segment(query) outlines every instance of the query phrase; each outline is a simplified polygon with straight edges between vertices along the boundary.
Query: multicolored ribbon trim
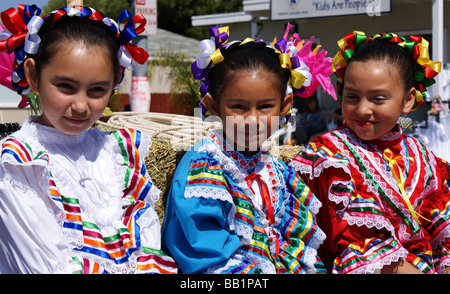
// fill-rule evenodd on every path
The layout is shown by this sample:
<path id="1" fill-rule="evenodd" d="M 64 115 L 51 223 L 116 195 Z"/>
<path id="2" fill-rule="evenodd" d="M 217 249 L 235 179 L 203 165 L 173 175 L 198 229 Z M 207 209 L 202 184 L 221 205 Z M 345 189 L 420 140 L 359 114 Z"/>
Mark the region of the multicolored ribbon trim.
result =
<path id="1" fill-rule="evenodd" d="M 30 100 L 26 95 L 32 93 L 26 81 L 24 72 L 21 66 L 27 54 L 35 54 L 39 48 L 40 38 L 37 34 L 44 21 L 39 16 L 42 10 L 35 5 L 18 5 L 18 9 L 10 8 L 1 13 L 1 18 L 5 28 L 1 33 L 0 52 L 4 52 L 10 54 L 14 59 L 13 63 L 8 65 L 8 71 L 2 73 L 11 76 L 11 85 L 7 87 L 17 92 L 23 96 L 18 108 L 24 108 L 30 104 Z M 6 63 L 9 59 L 2 55 L 2 64 Z M 2 76 L 0 79 L 5 80 L 8 78 Z"/>
<path id="2" fill-rule="evenodd" d="M 204 118 L 207 110 L 203 103 L 202 98 L 207 94 L 209 86 L 209 80 L 205 80 L 211 68 L 216 64 L 220 62 L 224 59 L 220 49 L 225 46 L 229 36 L 229 27 L 227 26 L 225 27 L 212 27 L 208 30 L 211 37 L 212 38 L 203 40 L 199 44 L 201 52 L 197 54 L 196 59 L 193 63 L 191 67 L 191 71 L 195 80 L 200 80 L 200 91 L 201 99 L 198 105 L 202 112 L 202 117 Z"/>
<path id="3" fill-rule="evenodd" d="M 393 153 L 388 147 L 383 153 L 383 157 L 387 162 L 392 173 L 397 183 L 401 193 L 402 197 L 406 204 L 411 214 L 418 225 L 422 225 L 418 217 L 419 216 L 424 219 L 430 222 L 430 221 L 416 212 L 413 207 L 405 190 L 405 181 L 402 170 L 398 162 L 403 161 L 403 157 L 400 155 L 394 157 Z M 404 157 L 408 160 L 414 162 L 414 158 L 410 157 Z"/>
<path id="4" fill-rule="evenodd" d="M 205 96 L 207 92 L 209 84 L 206 80 L 208 74 L 210 69 L 216 64 L 220 62 L 224 59 L 220 49 L 225 46 L 229 36 L 229 27 L 227 26 L 225 27 L 212 27 L 208 30 L 211 37 L 212 38 L 203 40 L 199 44 L 201 52 L 196 56 L 196 61 L 193 62 L 191 69 L 193 75 L 195 79 L 200 80 L 201 84 L 200 87 L 201 97 Z"/>
<path id="5" fill-rule="evenodd" d="M 414 70 L 414 77 L 416 89 L 416 97 L 413 109 L 414 110 L 424 103 L 424 99 L 427 95 L 427 88 L 435 83 L 434 77 L 441 72 L 441 62 L 435 62 L 429 59 L 429 42 L 421 36 L 411 36 L 407 42 L 405 38 L 394 33 L 381 33 L 372 35 L 369 39 L 364 32 L 358 31 L 354 31 L 337 42 L 341 50 L 337 52 L 333 60 L 333 70 L 338 78 L 337 85 L 337 89 L 339 96 L 339 101 L 342 101 L 342 95 L 345 71 L 349 61 L 360 47 L 373 40 L 378 39 L 395 44 L 403 48 L 411 58 L 415 61 Z"/>

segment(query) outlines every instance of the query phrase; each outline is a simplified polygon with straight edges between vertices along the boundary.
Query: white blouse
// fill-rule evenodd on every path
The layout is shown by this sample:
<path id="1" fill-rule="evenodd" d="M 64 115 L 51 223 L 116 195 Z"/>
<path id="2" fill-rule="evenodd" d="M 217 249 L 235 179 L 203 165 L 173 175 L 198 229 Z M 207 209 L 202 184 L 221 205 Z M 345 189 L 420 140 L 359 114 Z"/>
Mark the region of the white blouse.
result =
<path id="1" fill-rule="evenodd" d="M 123 130 L 111 133 L 102 132 L 96 129 L 90 129 L 79 135 L 66 135 L 53 128 L 34 123 L 37 117 L 31 117 L 24 122 L 20 130 L 1 141 L 2 149 L 0 164 L 0 273 L 90 273 L 94 272 L 121 273 L 136 273 L 145 269 L 151 272 L 164 270 L 173 271 L 174 266 L 171 259 L 160 251 L 160 224 L 154 206 L 161 192 L 152 184 L 143 162 L 152 143 L 149 137 L 135 130 Z M 160 255 L 163 261 L 155 261 L 154 255 Z"/>

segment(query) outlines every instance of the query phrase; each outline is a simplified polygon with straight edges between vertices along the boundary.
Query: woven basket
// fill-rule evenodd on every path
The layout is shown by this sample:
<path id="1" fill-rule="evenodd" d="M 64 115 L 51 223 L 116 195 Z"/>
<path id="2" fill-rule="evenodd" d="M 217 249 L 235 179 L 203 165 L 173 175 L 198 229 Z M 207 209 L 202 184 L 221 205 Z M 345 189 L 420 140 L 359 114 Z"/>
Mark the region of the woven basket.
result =
<path id="1" fill-rule="evenodd" d="M 148 156 L 144 159 L 146 167 L 154 185 L 162 192 L 160 198 L 155 205 L 161 224 L 164 218 L 164 213 L 168 194 L 176 167 L 179 162 L 186 151 L 206 136 L 211 130 L 221 128 L 220 124 L 214 123 L 205 123 L 201 119 L 189 116 L 177 115 L 158 113 L 135 113 L 127 112 L 125 113 L 116 113 L 108 118 L 107 121 L 97 121 L 94 127 L 104 131 L 114 131 L 123 128 L 132 128 L 138 130 L 151 136 L 152 142 Z M 278 146 L 273 144 L 269 152 L 281 160 L 287 163 L 301 150 L 302 146 L 287 146 L 289 145 Z"/>

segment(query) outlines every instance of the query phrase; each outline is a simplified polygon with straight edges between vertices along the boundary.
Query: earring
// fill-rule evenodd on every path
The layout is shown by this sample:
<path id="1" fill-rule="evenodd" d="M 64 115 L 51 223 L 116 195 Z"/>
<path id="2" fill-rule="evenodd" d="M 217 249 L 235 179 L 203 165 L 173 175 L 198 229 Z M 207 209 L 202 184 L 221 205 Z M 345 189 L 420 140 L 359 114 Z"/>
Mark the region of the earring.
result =
<path id="1" fill-rule="evenodd" d="M 412 119 L 408 117 L 407 118 L 405 113 L 403 116 L 399 118 L 398 122 L 400 126 L 403 130 L 404 131 L 409 128 L 412 124 Z"/>

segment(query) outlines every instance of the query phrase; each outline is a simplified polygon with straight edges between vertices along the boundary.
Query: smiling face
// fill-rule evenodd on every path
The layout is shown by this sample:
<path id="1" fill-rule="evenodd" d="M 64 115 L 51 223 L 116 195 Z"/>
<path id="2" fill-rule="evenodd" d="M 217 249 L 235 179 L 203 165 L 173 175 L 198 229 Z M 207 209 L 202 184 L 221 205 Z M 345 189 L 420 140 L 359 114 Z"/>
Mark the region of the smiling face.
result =
<path id="1" fill-rule="evenodd" d="M 342 111 L 343 117 L 349 128 L 353 130 L 360 139 L 367 140 L 372 140 L 382 136 L 391 130 L 396 124 L 399 117 L 404 113 L 409 113 L 413 106 L 416 92 L 414 88 L 406 91 L 403 83 L 399 76 L 398 70 L 387 62 L 371 60 L 366 62 L 355 61 L 349 64 L 345 74 L 345 82 L 343 90 Z"/>
<path id="2" fill-rule="evenodd" d="M 42 113 L 38 120 L 39 123 L 56 128 L 64 134 L 77 135 L 85 131 L 101 116 L 108 102 L 114 86 L 114 74 L 113 67 L 104 48 L 97 46 L 87 46 L 83 43 L 71 42 L 65 48 L 60 48 L 45 66 L 37 73 L 33 59 L 27 59 L 24 67 L 27 79 L 33 91 L 39 93 Z"/>
<path id="3" fill-rule="evenodd" d="M 205 105 L 210 112 L 215 115 L 220 117 L 223 123 L 223 128 L 225 136 L 228 142 L 233 144 L 235 149 L 250 155 L 258 151 L 261 145 L 279 126 L 279 118 L 286 113 L 292 104 L 292 96 L 287 96 L 281 95 L 278 87 L 276 87 L 273 81 L 275 77 L 272 73 L 267 72 L 263 70 L 240 70 L 234 74 L 233 78 L 229 81 L 216 101 L 208 93 L 204 98 Z"/>

